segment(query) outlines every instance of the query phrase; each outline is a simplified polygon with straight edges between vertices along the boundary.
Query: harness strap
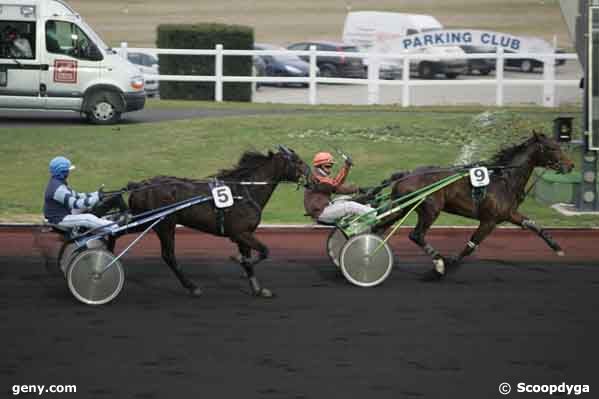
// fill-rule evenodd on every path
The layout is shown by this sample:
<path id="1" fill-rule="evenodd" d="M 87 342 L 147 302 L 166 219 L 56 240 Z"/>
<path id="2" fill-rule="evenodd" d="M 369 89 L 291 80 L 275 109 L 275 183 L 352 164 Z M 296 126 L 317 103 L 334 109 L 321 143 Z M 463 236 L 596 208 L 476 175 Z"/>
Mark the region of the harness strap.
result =
<path id="1" fill-rule="evenodd" d="M 224 225 L 225 213 L 225 209 L 216 207 L 213 202 L 213 207 L 215 211 L 216 215 L 216 221 L 217 231 L 220 236 L 225 236 Z M 215 188 L 224 184 L 216 178 L 213 180 L 208 182 L 209 187 L 211 191 Z"/>

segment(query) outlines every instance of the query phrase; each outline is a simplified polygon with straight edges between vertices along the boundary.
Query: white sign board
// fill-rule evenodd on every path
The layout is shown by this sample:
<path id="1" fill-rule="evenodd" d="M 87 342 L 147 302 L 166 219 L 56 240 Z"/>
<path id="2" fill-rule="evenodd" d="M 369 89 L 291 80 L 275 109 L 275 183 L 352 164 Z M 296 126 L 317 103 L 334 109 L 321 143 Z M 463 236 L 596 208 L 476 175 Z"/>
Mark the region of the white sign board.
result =
<path id="1" fill-rule="evenodd" d="M 222 186 L 217 186 L 212 189 L 212 194 L 215 206 L 218 208 L 226 208 L 231 207 L 234 203 L 233 195 L 229 187 L 224 185 Z"/>
<path id="2" fill-rule="evenodd" d="M 470 169 L 470 179 L 472 186 L 477 188 L 480 187 L 485 187 L 490 184 L 490 180 L 488 171 L 486 167 L 478 167 Z"/>
<path id="3" fill-rule="evenodd" d="M 521 37 L 499 32 L 475 30 L 463 30 L 454 29 L 450 30 L 439 30 L 409 35 L 401 35 L 378 32 L 376 36 L 377 42 L 377 50 L 380 52 L 399 51 L 397 52 L 418 50 L 430 47 L 451 46 L 462 46 L 466 45 L 475 46 L 499 48 L 500 47 L 507 51 L 527 53 L 530 52 L 553 52 L 552 46 L 542 39 L 525 37 Z"/>

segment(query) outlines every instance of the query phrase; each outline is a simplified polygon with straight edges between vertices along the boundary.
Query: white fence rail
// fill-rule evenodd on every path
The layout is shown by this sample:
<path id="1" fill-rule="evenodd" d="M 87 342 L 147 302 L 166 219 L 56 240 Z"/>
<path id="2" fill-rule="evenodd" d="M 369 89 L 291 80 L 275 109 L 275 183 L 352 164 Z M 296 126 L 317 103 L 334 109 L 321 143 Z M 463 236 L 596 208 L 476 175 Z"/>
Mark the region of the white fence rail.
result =
<path id="1" fill-rule="evenodd" d="M 544 107 L 556 107 L 556 86 L 578 87 L 580 80 L 564 79 L 556 79 L 555 66 L 556 59 L 577 60 L 577 55 L 573 53 L 558 53 L 542 54 L 516 53 L 506 54 L 501 47 L 494 53 L 433 55 L 435 59 L 496 59 L 495 79 L 441 80 L 430 80 L 410 79 L 410 73 L 402 73 L 402 78 L 397 80 L 383 80 L 378 77 L 381 61 L 400 60 L 402 65 L 402 71 L 409 71 L 411 61 L 431 59 L 432 55 L 422 54 L 395 54 L 317 51 L 315 45 L 304 51 L 280 50 L 226 50 L 219 43 L 214 50 L 141 48 L 128 48 L 127 43 L 121 43 L 120 55 L 126 58 L 127 52 L 145 52 L 157 55 L 198 55 L 215 57 L 215 75 L 157 75 L 158 80 L 176 82 L 215 82 L 215 101 L 223 102 L 223 82 L 297 83 L 307 83 L 309 88 L 308 93 L 308 103 L 312 105 L 318 104 L 317 83 L 329 83 L 363 85 L 368 85 L 368 104 L 379 104 L 380 86 L 402 86 L 402 107 L 410 107 L 410 91 L 412 87 L 433 86 L 496 86 L 496 106 L 504 106 L 504 86 L 543 86 L 542 103 Z M 223 75 L 223 56 L 288 55 L 309 56 L 309 77 L 227 76 Z M 366 79 L 348 78 L 327 78 L 317 76 L 317 57 L 335 57 L 362 58 L 368 70 Z M 504 74 L 505 59 L 536 58 L 544 63 L 543 79 L 505 79 Z"/>

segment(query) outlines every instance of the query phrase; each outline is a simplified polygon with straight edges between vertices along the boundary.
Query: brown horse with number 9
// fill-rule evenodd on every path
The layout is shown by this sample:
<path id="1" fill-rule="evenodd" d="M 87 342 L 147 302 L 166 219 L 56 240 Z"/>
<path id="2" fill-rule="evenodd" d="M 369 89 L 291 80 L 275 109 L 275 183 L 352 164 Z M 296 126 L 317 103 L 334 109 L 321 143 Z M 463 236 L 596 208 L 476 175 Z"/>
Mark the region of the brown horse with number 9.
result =
<path id="1" fill-rule="evenodd" d="M 416 227 L 409 235 L 410 239 L 424 250 L 432 258 L 434 269 L 425 276 L 425 280 L 439 280 L 449 271 L 455 271 L 463 258 L 473 253 L 481 243 L 500 223 L 509 222 L 534 232 L 546 242 L 559 256 L 563 256 L 564 252 L 548 233 L 523 214 L 518 212 L 518 208 L 525 198 L 525 187 L 535 167 L 552 169 L 560 173 L 568 173 L 574 168 L 574 164 L 564 153 L 556 141 L 542 134 L 533 131 L 532 137 L 521 143 L 502 150 L 493 157 L 486 166 L 492 171 L 489 183 L 483 191 L 484 195 L 478 196 L 469 179 L 465 178 L 436 192 L 430 196 L 417 208 L 418 220 Z M 473 219 L 479 220 L 480 224 L 464 248 L 457 257 L 445 258 L 425 240 L 426 233 L 442 211 Z M 454 173 L 437 167 L 423 167 L 407 173 L 401 172 L 393 175 L 392 198 L 398 198 L 435 182 Z M 376 231 L 384 231 L 403 215 L 399 213 L 385 219 L 376 227 Z M 474 175 L 476 180 L 485 176 Z"/>

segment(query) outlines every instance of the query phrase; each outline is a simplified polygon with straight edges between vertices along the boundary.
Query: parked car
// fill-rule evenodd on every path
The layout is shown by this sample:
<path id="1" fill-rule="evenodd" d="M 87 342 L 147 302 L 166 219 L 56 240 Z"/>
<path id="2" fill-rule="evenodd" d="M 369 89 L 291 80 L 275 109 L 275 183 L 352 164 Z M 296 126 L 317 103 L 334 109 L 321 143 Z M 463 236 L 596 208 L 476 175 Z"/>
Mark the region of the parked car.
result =
<path id="1" fill-rule="evenodd" d="M 288 77 L 309 77 L 309 63 L 303 60 L 299 57 L 293 54 L 286 54 L 282 55 L 261 55 L 256 57 L 260 59 L 254 61 L 257 77 L 261 73 L 265 76 Z M 268 44 L 254 44 L 254 50 L 287 50 L 284 48 Z M 309 83 L 299 83 L 300 86 L 307 87 Z M 298 85 L 298 83 L 287 83 L 286 85 Z M 274 83 L 280 86 L 284 85 L 283 83 Z M 260 85 L 266 85 L 270 83 L 260 83 Z"/>
<path id="2" fill-rule="evenodd" d="M 158 59 L 155 55 L 141 52 L 128 52 L 127 57 L 129 61 L 137 66 L 144 76 L 145 84 L 145 90 L 148 97 L 153 97 L 159 95 L 159 81 L 158 77 L 159 73 Z"/>
<path id="3" fill-rule="evenodd" d="M 342 56 L 318 56 L 316 61 L 317 65 L 320 69 L 320 75 L 324 77 L 362 78 L 366 78 L 366 68 L 361 58 L 348 57 Z M 360 52 L 356 46 L 333 42 L 302 42 L 292 44 L 287 47 L 290 50 L 309 50 L 311 45 L 315 45 L 317 51 L 355 52 Z M 310 57 L 301 55 L 301 58 L 308 62 Z"/>
<path id="4" fill-rule="evenodd" d="M 488 59 L 467 59 L 467 73 L 471 75 L 475 71 L 484 76 L 489 75 L 491 71 L 495 70 L 496 61 L 493 57 Z M 496 51 L 494 47 L 476 46 L 468 45 L 460 46 L 464 52 L 468 54 L 491 53 L 495 53 Z"/>
<path id="5" fill-rule="evenodd" d="M 543 62 L 538 58 L 505 58 L 504 64 L 506 68 L 514 68 L 526 73 L 532 73 L 537 69 L 543 67 Z M 555 59 L 555 66 L 560 66 L 565 64 L 566 60 L 564 59 Z M 505 54 L 511 54 L 515 53 L 515 51 L 505 50 Z M 557 53 L 564 53 L 564 50 L 558 49 L 554 51 Z M 554 50 L 552 49 L 550 52 Z"/>
<path id="6" fill-rule="evenodd" d="M 540 58 L 506 58 L 504 64 L 506 68 L 514 68 L 518 69 L 522 72 L 530 73 L 535 71 L 535 69 L 542 68 L 544 64 Z M 564 51 L 560 49 L 554 49 L 554 47 L 546 41 L 542 39 L 534 37 L 525 37 L 527 43 L 530 43 L 528 53 L 537 53 L 541 54 L 554 53 L 564 53 Z M 566 60 L 564 59 L 555 59 L 555 66 L 560 66 L 565 64 Z M 517 52 L 510 50 L 505 50 L 505 54 L 512 54 Z"/>
<path id="7" fill-rule="evenodd" d="M 344 26 L 343 41 L 357 46 L 364 51 L 372 51 L 381 53 L 399 54 L 403 53 L 427 56 L 410 61 L 410 72 L 414 73 L 421 78 L 432 78 L 440 73 L 450 79 L 454 79 L 467 71 L 467 62 L 460 58 L 465 54 L 458 46 L 428 46 L 417 49 L 405 50 L 400 44 L 400 38 L 415 34 L 420 34 L 443 29 L 443 25 L 433 16 L 427 15 L 372 11 L 348 12 Z M 387 64 L 396 64 L 399 69 L 402 62 L 398 60 L 394 61 L 388 60 Z M 456 56 L 448 59 L 447 55 Z"/>

